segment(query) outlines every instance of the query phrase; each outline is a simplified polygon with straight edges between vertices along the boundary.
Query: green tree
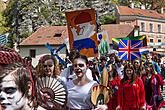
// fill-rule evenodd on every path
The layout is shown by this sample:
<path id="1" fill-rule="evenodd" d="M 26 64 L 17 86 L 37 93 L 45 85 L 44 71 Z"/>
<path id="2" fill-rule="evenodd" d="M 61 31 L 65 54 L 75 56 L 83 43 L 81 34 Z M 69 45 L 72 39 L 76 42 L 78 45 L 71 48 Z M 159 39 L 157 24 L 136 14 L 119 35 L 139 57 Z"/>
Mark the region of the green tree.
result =
<path id="1" fill-rule="evenodd" d="M 55 0 L 49 1 L 49 2 L 41 0 L 10 0 L 5 11 L 4 11 L 3 15 L 5 19 L 6 23 L 2 23 L 5 27 L 9 27 L 10 35 L 10 39 L 12 39 L 12 41 L 19 41 L 22 39 L 20 38 L 25 38 L 29 36 L 32 32 L 36 31 L 40 26 L 45 25 L 63 25 L 63 21 L 65 17 L 63 13 L 65 13 L 60 11 L 59 10 L 59 6 L 57 6 L 57 3 L 59 3 Z"/>
<path id="2" fill-rule="evenodd" d="M 0 34 L 3 34 L 9 31 L 9 27 L 5 27 L 5 23 L 6 25 L 5 19 L 2 15 L 2 13 L 0 13 Z"/>
<path id="3" fill-rule="evenodd" d="M 5 17 L 2 15 L 5 8 L 5 4 L 1 1 L 0 2 L 0 34 L 2 34 L 6 33 L 9 29 L 10 28 L 3 26 L 6 24 Z"/>
<path id="4" fill-rule="evenodd" d="M 100 21 L 100 24 L 115 24 L 116 22 L 116 17 L 112 15 L 104 15 L 106 16 L 102 16 L 99 21 Z"/>

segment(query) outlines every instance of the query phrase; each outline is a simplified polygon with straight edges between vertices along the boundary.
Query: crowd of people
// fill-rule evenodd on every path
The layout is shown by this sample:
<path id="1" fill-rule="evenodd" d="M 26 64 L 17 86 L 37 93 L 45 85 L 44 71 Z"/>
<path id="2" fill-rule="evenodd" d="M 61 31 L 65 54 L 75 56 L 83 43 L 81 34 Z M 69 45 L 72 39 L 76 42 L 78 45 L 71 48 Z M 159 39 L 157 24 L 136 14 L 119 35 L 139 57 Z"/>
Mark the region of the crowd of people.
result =
<path id="1" fill-rule="evenodd" d="M 45 55 L 40 58 L 37 66 L 33 67 L 31 63 L 33 58 L 29 57 L 25 57 L 23 60 L 20 55 L 13 50 L 5 47 L 1 45 L 0 50 L 0 102 L 2 109 L 7 110 L 57 110 L 61 109 L 66 110 L 157 110 L 165 104 L 161 95 L 161 91 L 163 91 L 163 87 L 165 75 L 165 71 L 164 64 L 160 64 L 160 61 L 157 56 L 150 53 L 145 55 L 145 60 L 138 59 L 131 61 L 124 61 L 114 53 L 107 55 L 103 55 L 98 58 L 97 57 L 89 59 L 84 55 L 82 55 L 77 51 L 73 49 L 70 53 L 67 60 L 69 62 L 66 67 L 66 65 L 61 65 L 55 57 L 51 55 Z M 112 92 L 109 92 L 109 102 L 101 105 L 94 105 L 91 100 L 91 91 L 94 86 L 100 85 L 101 76 L 105 68 L 108 72 L 108 83 L 107 87 Z M 54 90 L 62 91 L 58 93 Z M 59 87 L 55 87 L 56 84 Z M 45 89 L 42 89 L 43 85 Z M 41 88 L 39 91 L 38 88 Z M 59 96 L 56 94 L 60 94 Z"/>

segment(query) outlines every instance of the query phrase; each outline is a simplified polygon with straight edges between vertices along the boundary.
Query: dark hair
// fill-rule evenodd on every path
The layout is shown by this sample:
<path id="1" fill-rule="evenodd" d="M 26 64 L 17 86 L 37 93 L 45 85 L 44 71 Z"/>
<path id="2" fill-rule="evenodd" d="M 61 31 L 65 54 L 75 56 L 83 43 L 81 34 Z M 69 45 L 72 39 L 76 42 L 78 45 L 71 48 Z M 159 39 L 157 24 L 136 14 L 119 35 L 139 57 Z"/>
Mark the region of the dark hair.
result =
<path id="1" fill-rule="evenodd" d="M 107 61 L 107 60 L 106 56 L 101 56 L 100 59 L 100 61 Z"/>
<path id="2" fill-rule="evenodd" d="M 138 58 L 134 60 L 133 59 L 132 63 L 134 67 L 136 74 L 137 75 L 139 75 L 140 77 L 142 70 L 143 72 L 143 67 L 144 69 L 142 62 L 142 60 Z M 136 61 L 140 62 L 139 63 L 139 67 L 137 69 L 135 66 Z"/>
<path id="3" fill-rule="evenodd" d="M 135 81 L 136 77 L 134 66 L 130 63 L 126 62 L 128 63 L 124 66 L 124 76 L 122 80 L 123 84 L 124 83 L 128 80 L 128 76 L 126 74 L 126 70 L 127 68 L 131 68 L 133 71 L 133 73 L 131 79 L 131 83 L 130 81 L 131 84 Z"/>
<path id="4" fill-rule="evenodd" d="M 86 64 L 88 64 L 89 63 L 87 57 L 84 55 L 78 54 L 80 55 L 76 55 L 74 59 L 81 58 L 84 60 L 85 60 Z"/>
<path id="5" fill-rule="evenodd" d="M 15 51 L 14 50 L 4 46 L 0 45 L 0 54 L 4 57 L 0 57 L 0 81 L 2 81 L 2 80 L 5 76 L 11 74 L 9 73 L 13 72 L 11 75 L 15 78 L 15 82 L 18 86 L 18 88 L 23 94 L 24 95 L 27 97 L 28 95 L 29 86 L 28 86 L 30 82 L 32 86 L 32 94 L 34 91 L 33 92 L 34 85 L 32 84 L 34 84 L 33 80 L 32 75 L 29 69 L 30 69 L 25 63 L 21 56 Z M 34 95 L 33 93 L 32 95 Z"/>
<path id="6" fill-rule="evenodd" d="M 24 56 L 24 60 L 28 61 L 32 61 L 32 58 L 30 56 L 26 56 L 25 58 Z"/>
<path id="7" fill-rule="evenodd" d="M 157 55 L 153 55 L 152 60 L 156 62 L 158 62 L 158 58 L 159 59 Z"/>
<path id="8" fill-rule="evenodd" d="M 79 51 L 77 50 L 73 48 L 73 50 L 72 48 L 69 54 L 69 60 L 71 61 L 75 59 L 73 58 L 81 53 L 77 52 Z"/>
<path id="9" fill-rule="evenodd" d="M 29 82 L 31 83 L 30 75 L 29 75 L 28 71 L 23 64 L 19 63 L 15 63 L 11 64 L 0 64 L 0 83 L 4 77 L 10 74 L 14 77 L 16 85 L 18 85 L 18 90 L 20 90 L 23 94 L 24 95 L 27 97 L 28 97 L 28 92 L 29 88 L 28 86 Z M 16 72 L 13 72 L 14 70 Z M 12 71 L 13 73 L 11 74 Z"/>
<path id="10" fill-rule="evenodd" d="M 152 62 L 148 62 L 145 64 L 145 68 L 150 68 L 150 70 L 152 69 L 152 71 L 149 71 L 152 73 L 150 74 L 155 74 L 154 65 L 153 66 Z M 148 74 L 148 73 L 147 72 L 147 74 Z"/>
<path id="11" fill-rule="evenodd" d="M 108 64 L 111 65 L 112 69 L 112 73 L 113 71 L 112 76 L 114 78 L 118 76 L 118 73 L 115 65 L 113 64 Z"/>

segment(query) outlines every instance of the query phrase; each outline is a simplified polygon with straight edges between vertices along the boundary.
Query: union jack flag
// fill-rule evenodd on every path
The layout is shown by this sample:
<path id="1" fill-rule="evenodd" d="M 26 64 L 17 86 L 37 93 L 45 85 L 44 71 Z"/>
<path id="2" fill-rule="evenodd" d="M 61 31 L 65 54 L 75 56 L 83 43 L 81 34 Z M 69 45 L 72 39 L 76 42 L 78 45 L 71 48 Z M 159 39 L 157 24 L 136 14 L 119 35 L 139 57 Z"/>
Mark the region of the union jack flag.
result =
<path id="1" fill-rule="evenodd" d="M 133 60 L 137 58 L 141 58 L 141 54 L 139 50 L 142 46 L 142 41 L 140 40 L 124 40 L 120 39 L 119 44 L 119 46 L 118 51 L 119 51 L 118 55 L 124 60 Z"/>

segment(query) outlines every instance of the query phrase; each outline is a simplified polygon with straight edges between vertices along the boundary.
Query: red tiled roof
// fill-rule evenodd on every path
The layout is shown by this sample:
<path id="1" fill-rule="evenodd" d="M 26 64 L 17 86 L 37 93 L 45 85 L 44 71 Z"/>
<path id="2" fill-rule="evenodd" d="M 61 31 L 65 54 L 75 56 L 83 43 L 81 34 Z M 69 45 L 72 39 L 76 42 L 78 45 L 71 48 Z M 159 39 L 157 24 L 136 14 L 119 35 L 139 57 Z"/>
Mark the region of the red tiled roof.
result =
<path id="1" fill-rule="evenodd" d="M 43 45 L 47 43 L 52 44 L 50 45 L 54 45 L 63 44 L 64 43 L 64 39 L 67 38 L 67 30 L 66 26 L 45 26 L 40 28 L 30 36 L 21 42 L 20 45 L 24 46 L 29 45 Z"/>
<path id="2" fill-rule="evenodd" d="M 110 24 L 106 25 L 102 25 L 101 29 L 107 31 L 109 38 L 110 43 L 112 43 L 112 38 L 123 38 L 128 36 L 134 29 L 135 28 L 131 25 L 127 24 Z"/>
<path id="3" fill-rule="evenodd" d="M 22 46 L 27 46 L 31 45 L 29 46 L 36 45 L 45 45 L 47 42 L 52 45 L 56 45 L 63 44 L 65 39 L 68 35 L 67 28 L 66 26 L 45 26 L 40 28 L 30 36 L 24 40 L 19 44 Z M 103 25 L 102 24 L 101 29 L 107 31 L 108 35 L 109 35 L 110 43 L 112 42 L 112 38 L 116 37 L 117 38 L 126 37 L 133 31 L 134 27 L 130 25 L 126 24 L 109 24 L 107 25 Z M 59 34 L 62 33 L 61 37 L 54 37 L 55 34 Z"/>
<path id="4" fill-rule="evenodd" d="M 165 14 L 161 14 L 153 10 L 142 9 L 134 8 L 130 8 L 126 6 L 118 6 L 118 11 L 119 15 L 126 15 L 130 16 L 133 15 L 142 16 L 154 18 L 161 19 L 165 19 Z"/>

